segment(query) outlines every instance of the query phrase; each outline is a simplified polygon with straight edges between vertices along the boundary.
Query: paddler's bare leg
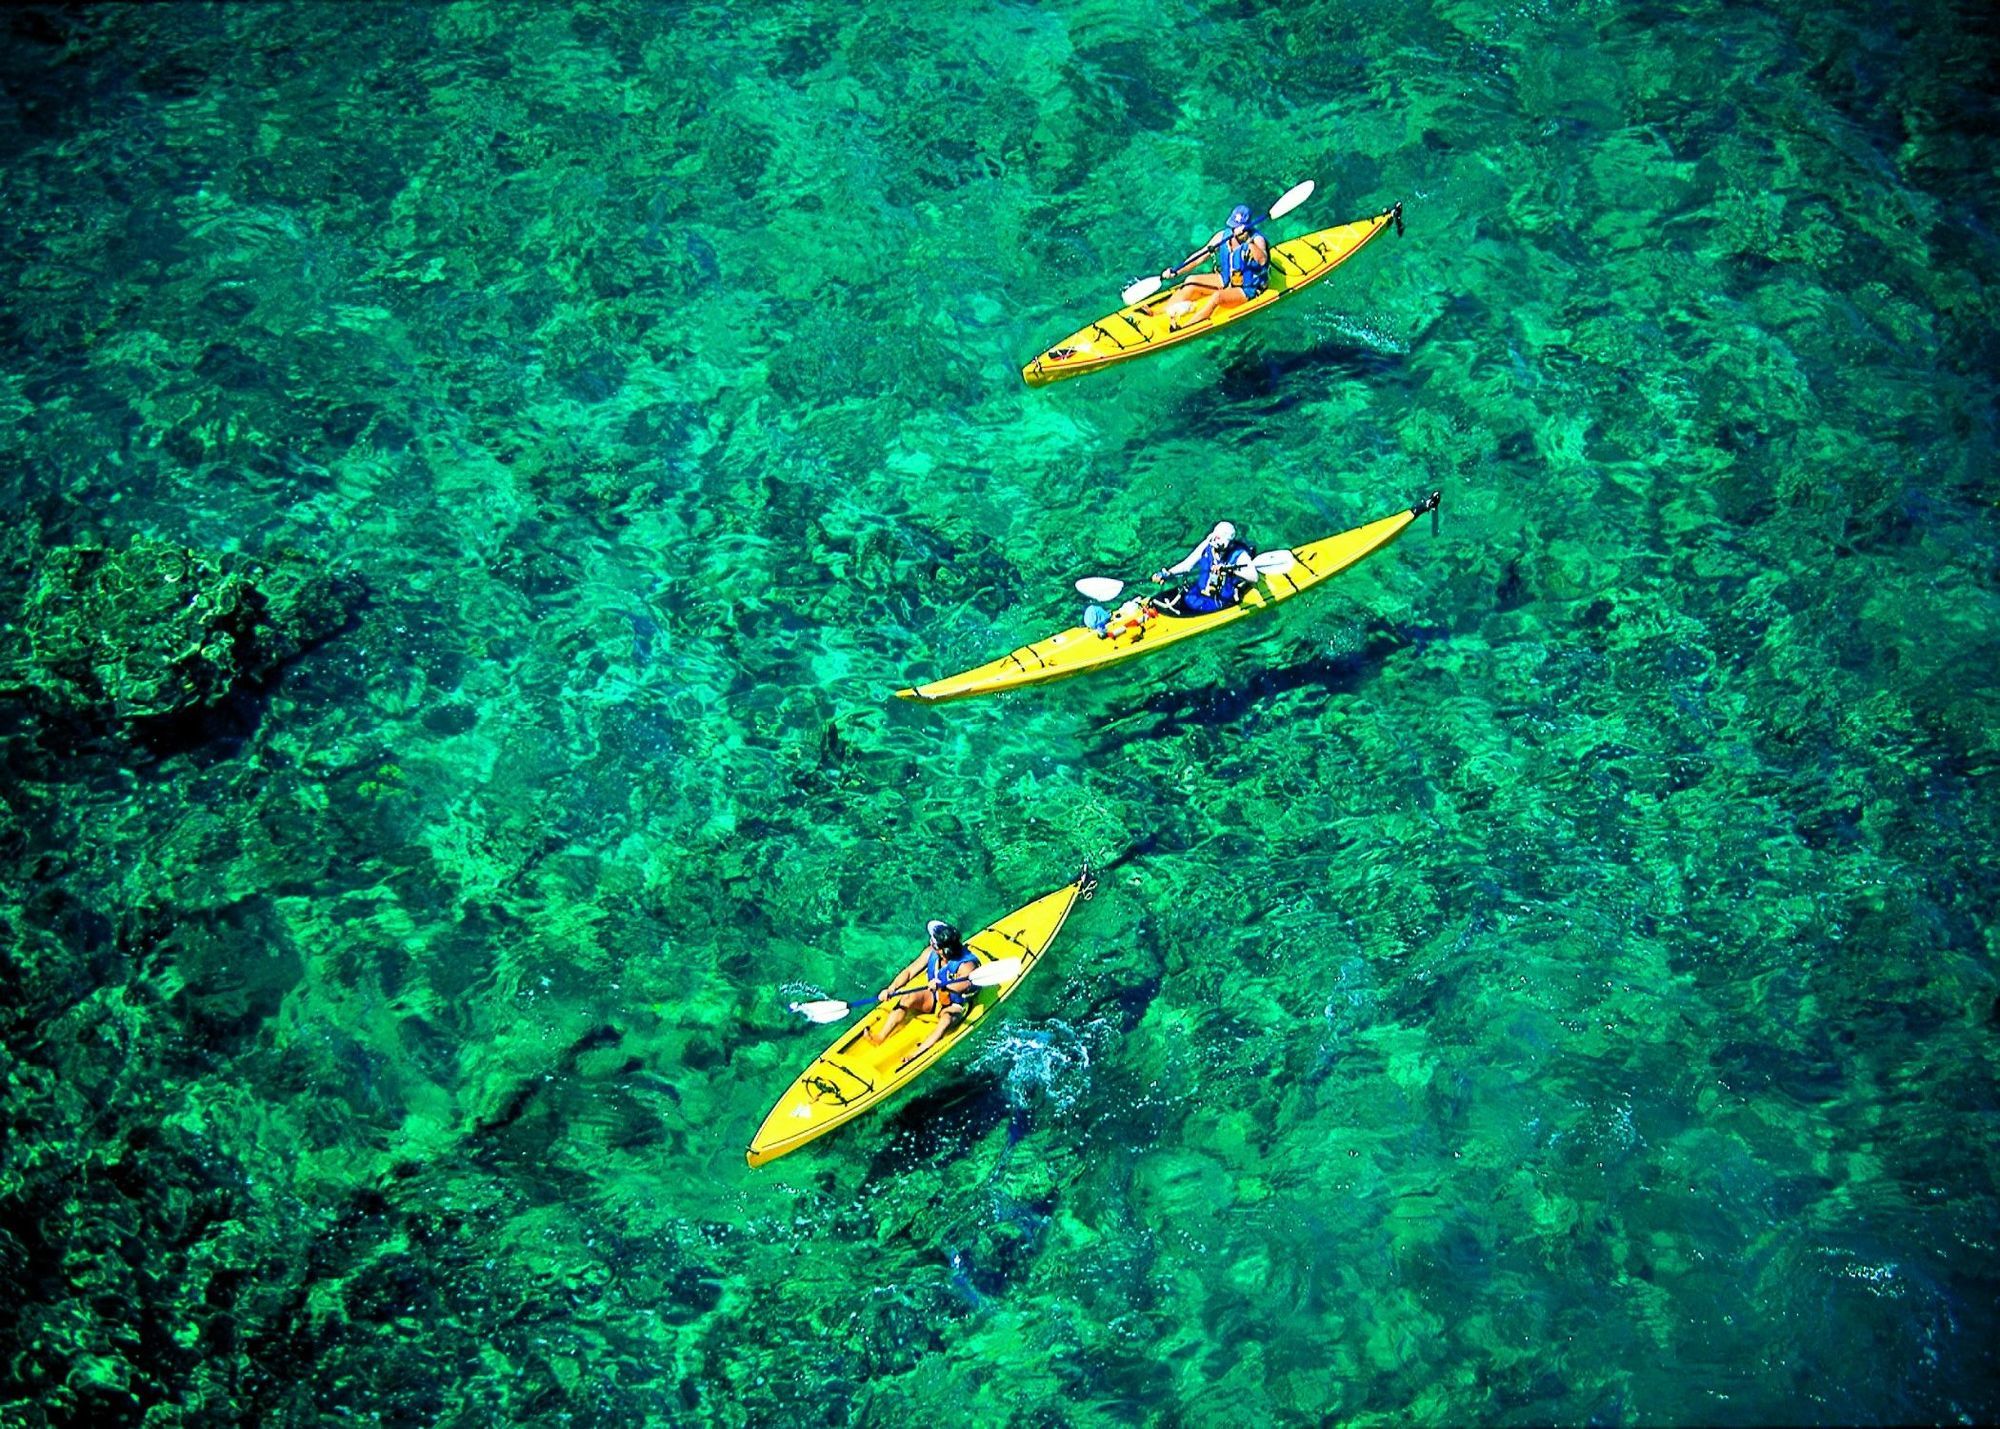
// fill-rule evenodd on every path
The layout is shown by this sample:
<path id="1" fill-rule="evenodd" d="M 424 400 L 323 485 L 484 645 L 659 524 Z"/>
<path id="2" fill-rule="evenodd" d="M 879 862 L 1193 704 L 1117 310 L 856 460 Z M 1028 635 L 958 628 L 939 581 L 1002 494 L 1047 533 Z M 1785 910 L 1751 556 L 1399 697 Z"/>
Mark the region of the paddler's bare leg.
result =
<path id="1" fill-rule="evenodd" d="M 928 990 L 896 998 L 889 1014 L 878 1027 L 870 1029 L 868 1035 L 872 1044 L 880 1045 L 905 1021 L 913 1014 L 927 1013 L 933 1010 L 935 994 Z"/>
<path id="2" fill-rule="evenodd" d="M 947 1005 L 939 1013 L 937 1025 L 930 1035 L 911 1052 L 905 1061 L 913 1060 L 927 1050 L 944 1036 L 955 1020 L 966 1011 L 965 1005 Z"/>
<path id="3" fill-rule="evenodd" d="M 1209 318 L 1218 305 L 1234 307 L 1247 301 L 1242 288 L 1231 284 L 1228 288 L 1218 287 L 1206 300 L 1183 319 L 1175 321 L 1171 326 L 1176 330 L 1192 326 Z"/>
<path id="4" fill-rule="evenodd" d="M 1195 274 L 1186 279 L 1167 306 L 1166 313 L 1171 318 L 1186 313 L 1193 309 L 1196 303 L 1220 287 L 1220 274 L 1209 272 Z"/>

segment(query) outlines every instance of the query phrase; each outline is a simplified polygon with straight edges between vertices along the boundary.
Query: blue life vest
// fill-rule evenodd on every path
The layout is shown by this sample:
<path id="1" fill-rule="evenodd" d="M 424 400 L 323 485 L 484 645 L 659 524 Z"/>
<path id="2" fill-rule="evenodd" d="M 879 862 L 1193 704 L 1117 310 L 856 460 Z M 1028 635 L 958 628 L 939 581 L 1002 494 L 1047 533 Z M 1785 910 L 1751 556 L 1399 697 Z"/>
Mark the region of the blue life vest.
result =
<path id="1" fill-rule="evenodd" d="M 962 947 L 955 953 L 941 955 L 934 947 L 927 954 L 927 979 L 938 982 L 950 982 L 962 977 L 979 963 L 979 957 L 968 949 Z M 951 1005 L 962 1005 L 966 1000 L 966 993 L 946 988 L 942 992 Z"/>
<path id="2" fill-rule="evenodd" d="M 1267 259 L 1263 262 L 1254 261 L 1249 246 L 1259 236 L 1253 227 L 1250 238 L 1244 241 L 1240 248 L 1234 246 L 1233 238 L 1227 239 L 1217 250 L 1217 267 L 1223 286 L 1230 286 L 1233 278 L 1240 275 L 1242 290 L 1249 299 L 1261 294 L 1268 285 L 1269 272 L 1267 239 Z"/>
<path id="3" fill-rule="evenodd" d="M 1247 583 L 1226 569 L 1240 562 L 1244 556 L 1251 554 L 1251 548 L 1243 542 L 1232 542 L 1222 554 L 1221 564 L 1225 569 L 1218 572 L 1216 554 L 1212 548 L 1205 549 L 1193 568 L 1190 581 L 1181 601 L 1181 609 L 1190 614 L 1206 614 L 1226 609 L 1237 603 L 1241 590 Z M 1216 594 L 1208 594 L 1212 585 Z"/>

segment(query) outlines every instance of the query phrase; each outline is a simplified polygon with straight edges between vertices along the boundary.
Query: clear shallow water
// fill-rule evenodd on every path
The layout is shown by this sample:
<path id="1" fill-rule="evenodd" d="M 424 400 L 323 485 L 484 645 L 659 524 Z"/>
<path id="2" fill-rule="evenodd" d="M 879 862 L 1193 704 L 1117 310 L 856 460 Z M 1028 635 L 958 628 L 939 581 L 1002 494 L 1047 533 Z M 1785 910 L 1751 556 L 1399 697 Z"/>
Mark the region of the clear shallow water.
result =
<path id="1" fill-rule="evenodd" d="M 1 240 L 9 623 L 50 549 L 147 535 L 340 573 L 369 592 L 350 626 L 164 755 L 49 736 L 15 700 L 6 714 L 5 1402 L 27 1422 L 126 1418 L 809 1422 L 1743 1422 L 1995 1417 L 1995 1021 L 1994 34 L 1971 10 L 1578 7 L 669 9 L 182 7 L 8 19 Z M 1084 856 L 1120 862 L 998 1027 L 899 1106 L 754 1174 L 741 1148 L 821 1034 L 789 1025 L 784 987 L 867 990 L 935 913 L 974 924 L 1058 883 Z M 1063 686 L 935 710 L 885 699 L 1074 618 L 1073 575 L 1150 569 L 1224 514 L 1271 547 L 1382 516 L 1436 487 L 1446 517 L 1248 634 Z M 1249 199 L 1320 180 L 1288 234 L 1405 203 L 1410 232 L 1228 338 L 1032 394 L 1015 368 Z"/>

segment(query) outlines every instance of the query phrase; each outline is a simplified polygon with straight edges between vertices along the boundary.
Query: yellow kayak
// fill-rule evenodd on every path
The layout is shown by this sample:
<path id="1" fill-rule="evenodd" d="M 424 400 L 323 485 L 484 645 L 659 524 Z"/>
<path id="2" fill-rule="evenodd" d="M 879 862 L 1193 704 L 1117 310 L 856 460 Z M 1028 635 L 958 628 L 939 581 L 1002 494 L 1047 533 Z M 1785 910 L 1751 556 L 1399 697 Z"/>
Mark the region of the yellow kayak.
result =
<path id="1" fill-rule="evenodd" d="M 1415 508 L 1294 549 L 1291 570 L 1263 576 L 1234 606 L 1209 614 L 1179 617 L 1122 607 L 1102 636 L 1083 626 L 1073 627 L 973 669 L 931 683 L 897 691 L 900 698 L 935 702 L 969 697 L 1062 678 L 1118 662 L 1214 630 L 1300 593 L 1386 546 L 1418 516 L 1437 510 L 1440 493 L 1433 493 Z"/>
<path id="2" fill-rule="evenodd" d="M 1373 217 L 1321 230 L 1272 247 L 1269 286 L 1255 299 L 1234 307 L 1218 307 L 1208 320 L 1173 331 L 1166 309 L 1179 289 L 1171 286 L 1088 325 L 1032 360 L 1021 371 L 1027 385 L 1041 386 L 1155 352 L 1209 334 L 1272 306 L 1328 274 L 1393 223 L 1401 235 L 1401 202 Z"/>
<path id="3" fill-rule="evenodd" d="M 1087 869 L 1072 883 L 1007 914 L 965 941 L 982 963 L 1018 956 L 1023 968 L 1011 981 L 975 990 L 970 1007 L 950 1032 L 918 1057 L 911 1053 L 935 1028 L 934 1016 L 912 1016 L 878 1047 L 867 1034 L 889 1016 L 889 1005 L 878 1004 L 815 1059 L 787 1089 L 761 1124 L 746 1153 L 749 1165 L 757 1167 L 789 1153 L 864 1112 L 911 1083 L 984 1022 L 1042 959 L 1078 898 L 1088 898 L 1096 885 Z"/>

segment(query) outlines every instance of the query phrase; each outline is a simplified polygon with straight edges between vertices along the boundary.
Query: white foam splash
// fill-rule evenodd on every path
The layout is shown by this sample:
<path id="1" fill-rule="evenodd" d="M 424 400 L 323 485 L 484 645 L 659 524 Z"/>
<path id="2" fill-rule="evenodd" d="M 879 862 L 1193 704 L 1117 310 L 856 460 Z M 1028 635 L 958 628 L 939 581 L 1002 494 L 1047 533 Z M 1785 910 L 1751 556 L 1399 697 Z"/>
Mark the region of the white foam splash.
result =
<path id="1" fill-rule="evenodd" d="M 1335 337 L 1386 356 L 1407 356 L 1411 350 L 1409 342 L 1383 326 L 1355 315 L 1334 311 L 1313 314 L 1308 321 L 1310 330 L 1316 339 Z"/>
<path id="2" fill-rule="evenodd" d="M 1009 1105 L 1024 1109 L 1039 1097 L 1058 1115 L 1066 1114 L 1089 1090 L 1093 1045 L 1105 1030 L 1102 1020 L 1094 1020 L 1079 1029 L 1058 1018 L 1039 1025 L 1013 1024 L 999 1031 L 983 1045 L 973 1069 L 999 1073 Z"/>

